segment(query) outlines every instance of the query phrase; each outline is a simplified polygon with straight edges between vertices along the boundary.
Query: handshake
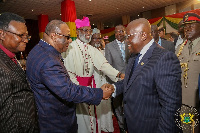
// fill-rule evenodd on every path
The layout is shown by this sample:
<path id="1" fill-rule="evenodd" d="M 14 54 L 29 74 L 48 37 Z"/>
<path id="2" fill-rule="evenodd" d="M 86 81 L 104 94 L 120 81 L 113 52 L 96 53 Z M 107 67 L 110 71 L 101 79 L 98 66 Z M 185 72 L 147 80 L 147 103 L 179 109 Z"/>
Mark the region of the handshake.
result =
<path id="1" fill-rule="evenodd" d="M 112 94 L 115 90 L 113 85 L 109 84 L 105 83 L 107 84 L 102 85 L 101 88 L 103 91 L 103 99 L 107 100 L 108 99 L 110 98 Z"/>

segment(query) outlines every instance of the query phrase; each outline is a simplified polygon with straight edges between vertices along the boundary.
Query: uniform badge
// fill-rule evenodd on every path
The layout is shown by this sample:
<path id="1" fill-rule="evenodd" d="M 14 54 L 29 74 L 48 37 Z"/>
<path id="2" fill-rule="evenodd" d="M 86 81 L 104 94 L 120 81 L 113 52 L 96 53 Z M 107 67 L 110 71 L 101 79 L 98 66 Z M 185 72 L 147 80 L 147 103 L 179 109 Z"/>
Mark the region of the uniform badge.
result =
<path id="1" fill-rule="evenodd" d="M 141 62 L 141 66 L 144 65 L 144 62 Z"/>

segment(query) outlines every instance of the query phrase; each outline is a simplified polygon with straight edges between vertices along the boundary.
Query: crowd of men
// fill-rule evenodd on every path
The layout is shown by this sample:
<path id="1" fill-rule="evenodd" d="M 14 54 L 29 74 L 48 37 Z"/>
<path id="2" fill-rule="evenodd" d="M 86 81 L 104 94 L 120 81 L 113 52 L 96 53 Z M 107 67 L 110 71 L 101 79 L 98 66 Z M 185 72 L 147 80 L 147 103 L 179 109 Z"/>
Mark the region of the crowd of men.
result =
<path id="1" fill-rule="evenodd" d="M 193 13 L 186 13 L 179 24 L 178 35 L 170 34 L 173 39 L 174 36 L 173 42 L 165 39 L 165 28 L 159 28 L 155 25 L 151 25 L 147 19 L 141 18 L 132 21 L 125 27 L 119 24 L 115 28 L 115 40 L 111 42 L 107 43 L 107 37 L 103 40 L 99 29 L 91 29 L 89 18 L 84 17 L 75 21 L 76 27 L 77 39 L 72 41 L 70 37 L 70 30 L 67 24 L 60 20 L 52 20 L 47 25 L 43 37 L 28 55 L 26 63 L 26 73 L 22 68 L 21 64 L 16 58 L 16 54 L 25 50 L 26 45 L 31 38 L 28 33 L 25 21 L 22 17 L 16 14 L 7 12 L 0 15 L 0 123 L 0 132 L 5 133 L 53 133 L 57 132 L 64 133 L 91 133 L 114 132 L 113 121 L 113 113 L 116 116 L 121 133 L 175 133 L 182 132 L 187 133 L 188 131 L 184 126 L 183 120 L 175 119 L 175 114 L 185 106 L 199 108 L 198 82 L 200 82 L 200 15 Z M 186 127 L 196 133 L 199 133 L 199 127 L 192 118 L 192 123 L 187 123 Z M 176 121 L 181 121 L 179 126 Z"/>

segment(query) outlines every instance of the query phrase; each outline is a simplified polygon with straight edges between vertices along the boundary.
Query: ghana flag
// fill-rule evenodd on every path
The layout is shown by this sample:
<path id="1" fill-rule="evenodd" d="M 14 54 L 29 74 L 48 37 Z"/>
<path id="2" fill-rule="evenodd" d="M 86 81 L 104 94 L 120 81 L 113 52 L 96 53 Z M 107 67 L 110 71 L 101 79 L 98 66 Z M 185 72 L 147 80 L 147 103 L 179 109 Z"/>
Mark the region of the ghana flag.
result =
<path id="1" fill-rule="evenodd" d="M 45 31 L 46 26 L 49 22 L 48 15 L 46 15 L 42 14 L 38 16 L 38 20 L 39 34 L 41 40 L 43 38 L 43 34 Z"/>
<path id="2" fill-rule="evenodd" d="M 61 2 L 61 17 L 62 21 L 66 22 L 70 29 L 70 35 L 73 41 L 74 40 L 75 40 L 77 36 L 76 33 L 76 28 L 75 21 L 77 18 L 76 14 L 76 10 L 74 1 L 70 0 L 63 0 L 65 1 Z"/>

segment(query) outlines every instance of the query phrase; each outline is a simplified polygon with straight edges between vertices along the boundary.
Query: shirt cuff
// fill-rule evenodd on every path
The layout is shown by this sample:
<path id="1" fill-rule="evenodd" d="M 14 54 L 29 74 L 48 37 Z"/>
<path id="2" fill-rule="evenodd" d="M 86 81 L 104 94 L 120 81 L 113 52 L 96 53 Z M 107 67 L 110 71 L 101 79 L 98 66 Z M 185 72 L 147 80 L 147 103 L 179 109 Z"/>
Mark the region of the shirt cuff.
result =
<path id="1" fill-rule="evenodd" d="M 113 83 L 112 85 L 113 85 L 115 90 L 114 91 L 112 94 L 112 97 L 116 97 L 116 87 Z"/>

